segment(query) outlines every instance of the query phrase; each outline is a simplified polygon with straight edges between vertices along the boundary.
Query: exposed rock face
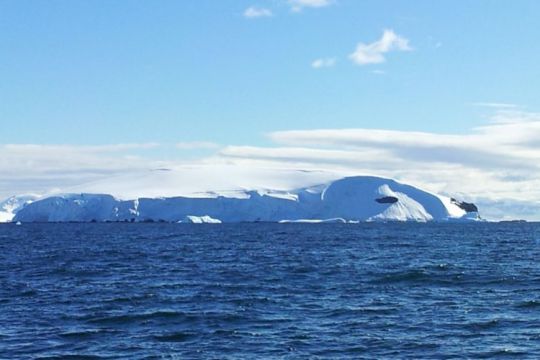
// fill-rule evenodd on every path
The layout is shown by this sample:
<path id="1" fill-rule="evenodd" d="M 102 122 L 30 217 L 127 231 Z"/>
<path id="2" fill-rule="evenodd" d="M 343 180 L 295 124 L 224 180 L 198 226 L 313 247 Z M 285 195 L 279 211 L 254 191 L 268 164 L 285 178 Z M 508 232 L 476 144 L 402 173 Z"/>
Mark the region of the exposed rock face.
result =
<path id="1" fill-rule="evenodd" d="M 376 202 L 383 204 L 390 204 L 398 202 L 398 198 L 397 198 L 393 196 L 387 196 L 383 197 L 375 199 Z"/>
<path id="2" fill-rule="evenodd" d="M 478 210 L 477 206 L 473 203 L 468 203 L 463 201 L 459 201 L 453 198 L 451 198 L 451 202 L 460 208 L 464 210 L 468 213 L 473 212 L 478 212 Z"/>

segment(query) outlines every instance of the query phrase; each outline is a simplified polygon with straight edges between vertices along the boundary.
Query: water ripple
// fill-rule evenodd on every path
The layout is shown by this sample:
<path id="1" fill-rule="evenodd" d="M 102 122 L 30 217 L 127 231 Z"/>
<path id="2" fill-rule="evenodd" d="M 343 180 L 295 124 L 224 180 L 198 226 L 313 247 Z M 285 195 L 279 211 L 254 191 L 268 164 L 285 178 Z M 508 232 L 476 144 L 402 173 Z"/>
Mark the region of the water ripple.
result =
<path id="1" fill-rule="evenodd" d="M 540 264 L 540 248 L 537 242 L 538 224 L 359 224 L 355 226 L 299 224 L 284 227 L 277 224 L 244 224 L 208 226 L 177 226 L 173 224 L 26 224 L 22 226 L 0 225 L 0 359 L 200 359 L 213 358 L 236 359 L 296 359 L 327 358 L 350 359 L 395 358 L 540 358 Z"/>

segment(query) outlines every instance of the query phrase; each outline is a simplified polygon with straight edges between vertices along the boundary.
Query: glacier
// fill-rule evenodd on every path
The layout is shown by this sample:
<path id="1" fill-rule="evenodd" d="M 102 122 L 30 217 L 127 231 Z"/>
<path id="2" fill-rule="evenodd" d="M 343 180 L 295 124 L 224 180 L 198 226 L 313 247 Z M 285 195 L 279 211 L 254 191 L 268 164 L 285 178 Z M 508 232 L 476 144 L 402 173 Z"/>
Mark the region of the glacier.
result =
<path id="1" fill-rule="evenodd" d="M 33 222 L 181 222 L 195 223 L 276 222 L 286 223 L 295 222 L 317 223 L 332 222 L 344 222 L 349 223 L 369 221 L 377 222 L 396 221 L 413 221 L 417 222 L 440 221 L 472 221 L 481 219 L 476 208 L 471 204 L 431 193 L 395 180 L 373 176 L 350 176 L 319 184 L 288 190 L 279 189 L 235 190 L 226 194 L 211 192 L 195 196 L 147 197 L 132 199 L 123 199 L 107 194 L 85 193 L 72 193 L 46 197 L 23 202 L 19 207 L 12 209 L 10 221 Z"/>

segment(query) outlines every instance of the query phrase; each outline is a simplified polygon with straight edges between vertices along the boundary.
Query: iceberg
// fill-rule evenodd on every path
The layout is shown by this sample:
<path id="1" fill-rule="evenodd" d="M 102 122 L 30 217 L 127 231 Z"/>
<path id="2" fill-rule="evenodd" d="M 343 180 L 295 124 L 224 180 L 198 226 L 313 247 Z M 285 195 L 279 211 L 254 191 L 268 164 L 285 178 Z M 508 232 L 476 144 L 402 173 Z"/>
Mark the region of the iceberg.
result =
<path id="1" fill-rule="evenodd" d="M 67 194 L 47 197 L 26 203 L 11 212 L 15 215 L 10 220 L 26 222 L 101 222 L 106 221 L 139 222 L 154 221 L 159 222 L 224 223 L 245 222 L 304 222 L 317 223 L 324 222 L 403 221 L 425 222 L 432 221 L 471 221 L 480 220 L 477 207 L 471 204 L 431 193 L 395 180 L 372 176 L 350 176 L 321 184 L 285 190 L 279 189 L 237 190 L 233 193 L 221 194 L 215 191 L 191 197 L 187 196 L 161 197 L 156 198 L 144 197 L 128 200 L 120 199 L 108 194 L 93 194 L 89 193 Z"/>
<path id="2" fill-rule="evenodd" d="M 280 220 L 279 223 L 346 223 L 348 222 L 344 219 L 340 218 L 336 218 L 332 219 L 307 219 L 287 220 Z"/>
<path id="3" fill-rule="evenodd" d="M 221 220 L 212 218 L 212 217 L 206 215 L 204 216 L 198 216 L 188 215 L 183 221 L 179 221 L 179 223 L 183 223 L 202 224 L 218 224 L 222 223 Z"/>

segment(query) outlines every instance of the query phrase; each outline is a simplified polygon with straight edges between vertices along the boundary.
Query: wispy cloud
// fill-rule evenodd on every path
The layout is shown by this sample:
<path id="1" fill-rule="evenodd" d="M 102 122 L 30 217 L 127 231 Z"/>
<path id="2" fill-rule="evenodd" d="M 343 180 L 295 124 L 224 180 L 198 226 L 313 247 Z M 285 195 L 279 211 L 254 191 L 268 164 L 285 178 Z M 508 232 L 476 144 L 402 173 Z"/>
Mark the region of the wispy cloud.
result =
<path id="1" fill-rule="evenodd" d="M 130 150 L 143 150 L 156 148 L 161 145 L 158 143 L 149 142 L 147 143 L 126 143 L 97 145 L 64 145 L 66 144 L 56 145 L 28 144 L 8 144 L 0 145 L 0 149 L 9 152 L 21 154 L 31 154 L 36 153 L 49 154 L 59 152 L 64 152 L 66 155 L 74 151 L 78 152 L 93 153 L 109 153 L 122 152 Z"/>
<path id="2" fill-rule="evenodd" d="M 316 69 L 331 67 L 332 67 L 336 64 L 337 60 L 336 58 L 321 58 L 314 60 L 311 64 L 312 67 Z"/>
<path id="3" fill-rule="evenodd" d="M 484 107 L 499 109 L 515 109 L 519 108 L 519 106 L 515 104 L 506 103 L 492 102 L 477 102 L 472 104 L 475 106 Z"/>
<path id="4" fill-rule="evenodd" d="M 219 147 L 219 145 L 213 142 L 203 141 L 194 141 L 190 142 L 181 142 L 174 144 L 177 149 L 189 150 L 200 149 L 215 149 Z"/>
<path id="5" fill-rule="evenodd" d="M 266 8 L 251 6 L 246 9 L 243 14 L 244 17 L 251 19 L 265 17 L 269 17 L 273 16 L 273 14 L 271 10 Z"/>
<path id="6" fill-rule="evenodd" d="M 359 43 L 353 53 L 349 57 L 355 64 L 359 65 L 378 64 L 386 61 L 385 54 L 392 51 L 411 51 L 412 49 L 409 44 L 409 40 L 397 34 L 392 29 L 386 29 L 380 39 L 372 43 L 367 44 L 365 43 Z"/>
<path id="7" fill-rule="evenodd" d="M 342 174 L 368 174 L 391 177 L 433 191 L 477 202 L 487 218 L 520 217 L 540 220 L 540 216 L 530 209 L 540 209 L 540 113 L 526 112 L 510 108 L 495 107 L 488 123 L 462 134 L 452 134 L 356 128 L 350 129 L 325 129 L 278 131 L 267 134 L 272 144 L 266 147 L 229 145 L 222 147 L 214 143 L 202 141 L 177 143 L 177 149 L 213 149 L 212 155 L 193 161 L 214 169 L 217 165 L 238 166 L 246 175 L 256 166 L 262 168 L 282 168 L 329 171 Z M 186 162 L 181 158 L 164 161 L 157 158 L 154 143 L 118 144 L 91 146 L 19 144 L 0 144 L 0 198 L 19 193 L 43 193 L 55 188 L 63 189 L 94 181 L 106 183 L 109 178 L 122 175 L 128 181 L 151 169 L 172 168 Z M 216 170 L 214 176 L 224 176 Z"/>
<path id="8" fill-rule="evenodd" d="M 510 111 L 498 111 L 492 118 L 492 123 L 472 129 L 471 133 L 462 135 L 421 132 L 398 131 L 377 129 L 330 129 L 289 131 L 275 132 L 268 135 L 277 144 L 313 147 L 334 147 L 352 149 L 373 149 L 384 150 L 393 156 L 409 161 L 436 162 L 481 168 L 500 169 L 517 168 L 540 169 L 540 147 L 540 114 L 536 114 Z"/>
<path id="9" fill-rule="evenodd" d="M 292 11 L 296 12 L 300 12 L 304 8 L 318 8 L 325 7 L 331 5 L 335 1 L 331 0 L 289 0 L 288 2 L 290 7 Z"/>
<path id="10" fill-rule="evenodd" d="M 507 212 L 506 217 L 540 218 L 531 216 L 530 212 L 523 210 L 523 204 L 528 203 L 535 208 L 540 208 L 540 114 L 503 109 L 497 109 L 491 118 L 491 122 L 483 126 L 474 128 L 467 134 L 442 134 L 426 132 L 397 131 L 380 129 L 327 129 L 272 132 L 268 136 L 277 145 L 263 148 L 239 146 L 224 147 L 220 152 L 221 156 L 232 159 L 242 159 L 257 162 L 284 163 L 301 168 L 321 168 L 393 177 L 434 191 L 462 197 L 485 204 L 484 214 L 489 217 L 500 218 L 501 214 L 498 210 L 488 208 L 494 204 L 504 203 L 507 210 L 513 201 L 517 203 L 513 213 Z"/>
<path id="11" fill-rule="evenodd" d="M 56 188 L 63 188 L 122 173 L 126 174 L 147 169 L 165 167 L 167 162 L 151 159 L 139 155 L 160 145 L 153 143 L 144 143 L 142 144 L 114 144 L 91 146 L 65 145 L 15 144 L 5 144 L 0 146 L 0 197 L 23 193 L 44 193 Z"/>

